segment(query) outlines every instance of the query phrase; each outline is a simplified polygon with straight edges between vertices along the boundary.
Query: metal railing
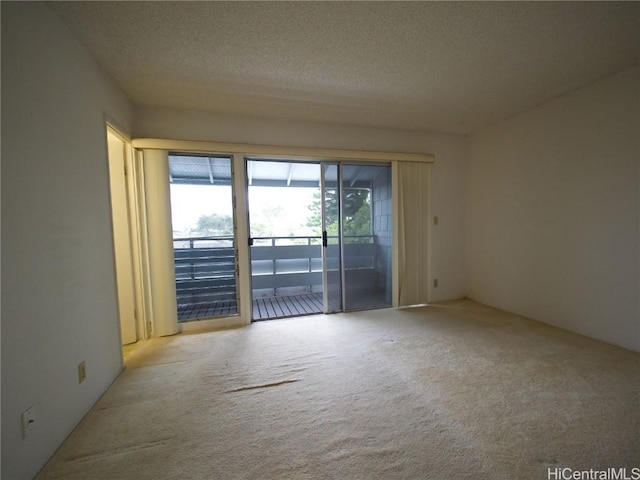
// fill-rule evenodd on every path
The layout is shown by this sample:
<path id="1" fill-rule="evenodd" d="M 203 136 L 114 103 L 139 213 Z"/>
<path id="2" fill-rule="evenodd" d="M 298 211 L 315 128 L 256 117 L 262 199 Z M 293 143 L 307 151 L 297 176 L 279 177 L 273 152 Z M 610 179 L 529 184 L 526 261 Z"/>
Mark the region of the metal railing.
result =
<path id="1" fill-rule="evenodd" d="M 229 236 L 203 236 L 197 237 L 176 238 L 173 240 L 178 304 L 211 303 L 220 300 L 236 300 L 236 258 L 234 238 Z M 254 293 L 274 294 L 287 289 L 303 288 L 310 292 L 322 286 L 322 238 L 318 236 L 293 236 L 291 237 L 253 237 L 253 244 L 250 248 L 251 258 L 252 286 Z M 357 236 L 345 236 L 344 250 L 345 254 L 345 269 L 375 269 L 375 243 L 373 235 L 359 235 Z M 337 249 L 337 236 L 329 236 L 329 249 Z M 337 250 L 332 257 L 338 258 Z"/>

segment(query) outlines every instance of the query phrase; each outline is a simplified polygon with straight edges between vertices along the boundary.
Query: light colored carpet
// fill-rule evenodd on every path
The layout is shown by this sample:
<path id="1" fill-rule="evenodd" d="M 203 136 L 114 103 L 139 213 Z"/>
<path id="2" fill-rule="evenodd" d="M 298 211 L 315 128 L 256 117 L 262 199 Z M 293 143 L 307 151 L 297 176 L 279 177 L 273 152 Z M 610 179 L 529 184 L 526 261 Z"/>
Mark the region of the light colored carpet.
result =
<path id="1" fill-rule="evenodd" d="M 63 478 L 88 480 L 201 479 L 547 479 L 547 467 L 595 468 L 640 466 L 640 355 L 465 300 L 398 312 L 392 309 L 271 321 L 239 329 L 154 339 L 127 349 L 127 368 L 39 474 L 38 480 Z"/>

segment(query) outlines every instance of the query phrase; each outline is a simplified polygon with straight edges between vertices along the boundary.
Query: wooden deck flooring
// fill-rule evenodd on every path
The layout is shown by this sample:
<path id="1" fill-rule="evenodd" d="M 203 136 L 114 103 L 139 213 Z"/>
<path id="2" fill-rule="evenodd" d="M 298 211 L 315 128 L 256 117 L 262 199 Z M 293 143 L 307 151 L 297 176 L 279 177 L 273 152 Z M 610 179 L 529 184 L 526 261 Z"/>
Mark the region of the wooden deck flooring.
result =
<path id="1" fill-rule="evenodd" d="M 322 313 L 323 309 L 323 301 L 321 293 L 306 294 L 284 296 L 264 297 L 253 300 L 253 320 L 256 321 L 277 318 Z"/>
<path id="2" fill-rule="evenodd" d="M 179 305 L 178 308 L 178 321 L 181 322 L 199 319 L 226 316 L 235 315 L 237 312 L 237 306 L 235 301 L 223 301 L 211 303 L 202 303 Z"/>
<path id="3" fill-rule="evenodd" d="M 253 320 L 255 321 L 319 313 L 323 312 L 323 301 L 321 293 L 268 297 L 257 298 L 253 302 Z M 233 315 L 237 314 L 237 307 L 235 301 L 226 301 L 222 302 L 178 305 L 178 321 L 183 322 L 193 320 Z"/>

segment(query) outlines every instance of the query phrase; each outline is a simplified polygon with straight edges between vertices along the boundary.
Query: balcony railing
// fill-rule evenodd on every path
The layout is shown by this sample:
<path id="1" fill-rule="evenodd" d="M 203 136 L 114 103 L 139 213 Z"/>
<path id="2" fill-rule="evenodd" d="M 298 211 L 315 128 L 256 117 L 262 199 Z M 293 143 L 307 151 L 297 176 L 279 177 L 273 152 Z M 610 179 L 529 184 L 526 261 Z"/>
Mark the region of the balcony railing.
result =
<path id="1" fill-rule="evenodd" d="M 234 238 L 227 236 L 209 236 L 211 237 L 174 238 L 174 253 L 176 276 L 176 289 L 178 305 L 201 305 L 225 302 L 237 310 L 236 297 L 236 264 Z M 286 295 L 304 292 L 322 292 L 322 255 L 321 236 L 298 236 L 294 237 L 255 237 L 251 252 L 252 285 L 254 298 L 277 295 Z M 345 270 L 350 271 L 359 270 L 361 274 L 374 271 L 376 250 L 373 236 L 345 236 Z M 338 252 L 337 237 L 329 237 L 329 259 L 334 259 L 328 263 L 329 270 L 337 270 L 339 266 L 337 262 Z"/>
<path id="2" fill-rule="evenodd" d="M 177 301 L 178 305 L 193 304 L 204 304 L 220 302 L 231 302 L 237 310 L 236 297 L 236 264 L 234 242 L 233 237 L 198 237 L 196 238 L 174 238 L 174 258 L 175 264 Z"/>

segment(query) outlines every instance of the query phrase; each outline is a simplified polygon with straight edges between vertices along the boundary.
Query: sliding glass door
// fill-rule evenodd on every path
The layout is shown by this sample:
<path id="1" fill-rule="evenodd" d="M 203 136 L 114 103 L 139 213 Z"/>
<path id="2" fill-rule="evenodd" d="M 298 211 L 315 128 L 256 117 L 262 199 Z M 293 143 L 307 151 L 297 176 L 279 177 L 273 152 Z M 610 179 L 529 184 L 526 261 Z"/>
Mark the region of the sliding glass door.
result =
<path id="1" fill-rule="evenodd" d="M 392 271 L 391 266 L 392 252 L 391 248 L 392 232 L 391 167 L 387 165 L 375 165 L 323 163 L 322 170 L 323 226 L 323 263 L 324 309 L 326 313 L 389 306 L 392 302 Z"/>
<path id="2" fill-rule="evenodd" d="M 321 249 L 321 171 L 319 163 L 257 159 L 247 159 L 246 164 L 251 276 L 252 320 L 256 321 L 277 318 L 323 313 L 323 297 Z"/>
<path id="3" fill-rule="evenodd" d="M 343 311 L 342 268 L 342 255 L 340 201 L 340 168 L 339 164 L 323 163 L 322 168 L 321 189 L 322 211 L 322 230 L 323 290 L 324 294 L 323 298 L 324 312 L 329 313 Z"/>
<path id="4" fill-rule="evenodd" d="M 169 154 L 170 190 L 178 316 L 178 322 L 238 315 L 237 288 L 236 247 L 234 231 L 234 218 L 231 157 Z"/>
<path id="5" fill-rule="evenodd" d="M 354 310 L 389 306 L 392 302 L 392 271 L 391 266 L 392 252 L 391 248 L 392 232 L 391 167 L 386 165 L 343 164 L 341 175 L 341 199 L 342 249 L 344 304 L 344 310 Z"/>
<path id="6" fill-rule="evenodd" d="M 330 313 L 391 305 L 391 169 L 389 165 L 346 164 L 335 161 L 313 162 L 253 158 L 246 160 L 253 321 L 316 313 Z"/>

